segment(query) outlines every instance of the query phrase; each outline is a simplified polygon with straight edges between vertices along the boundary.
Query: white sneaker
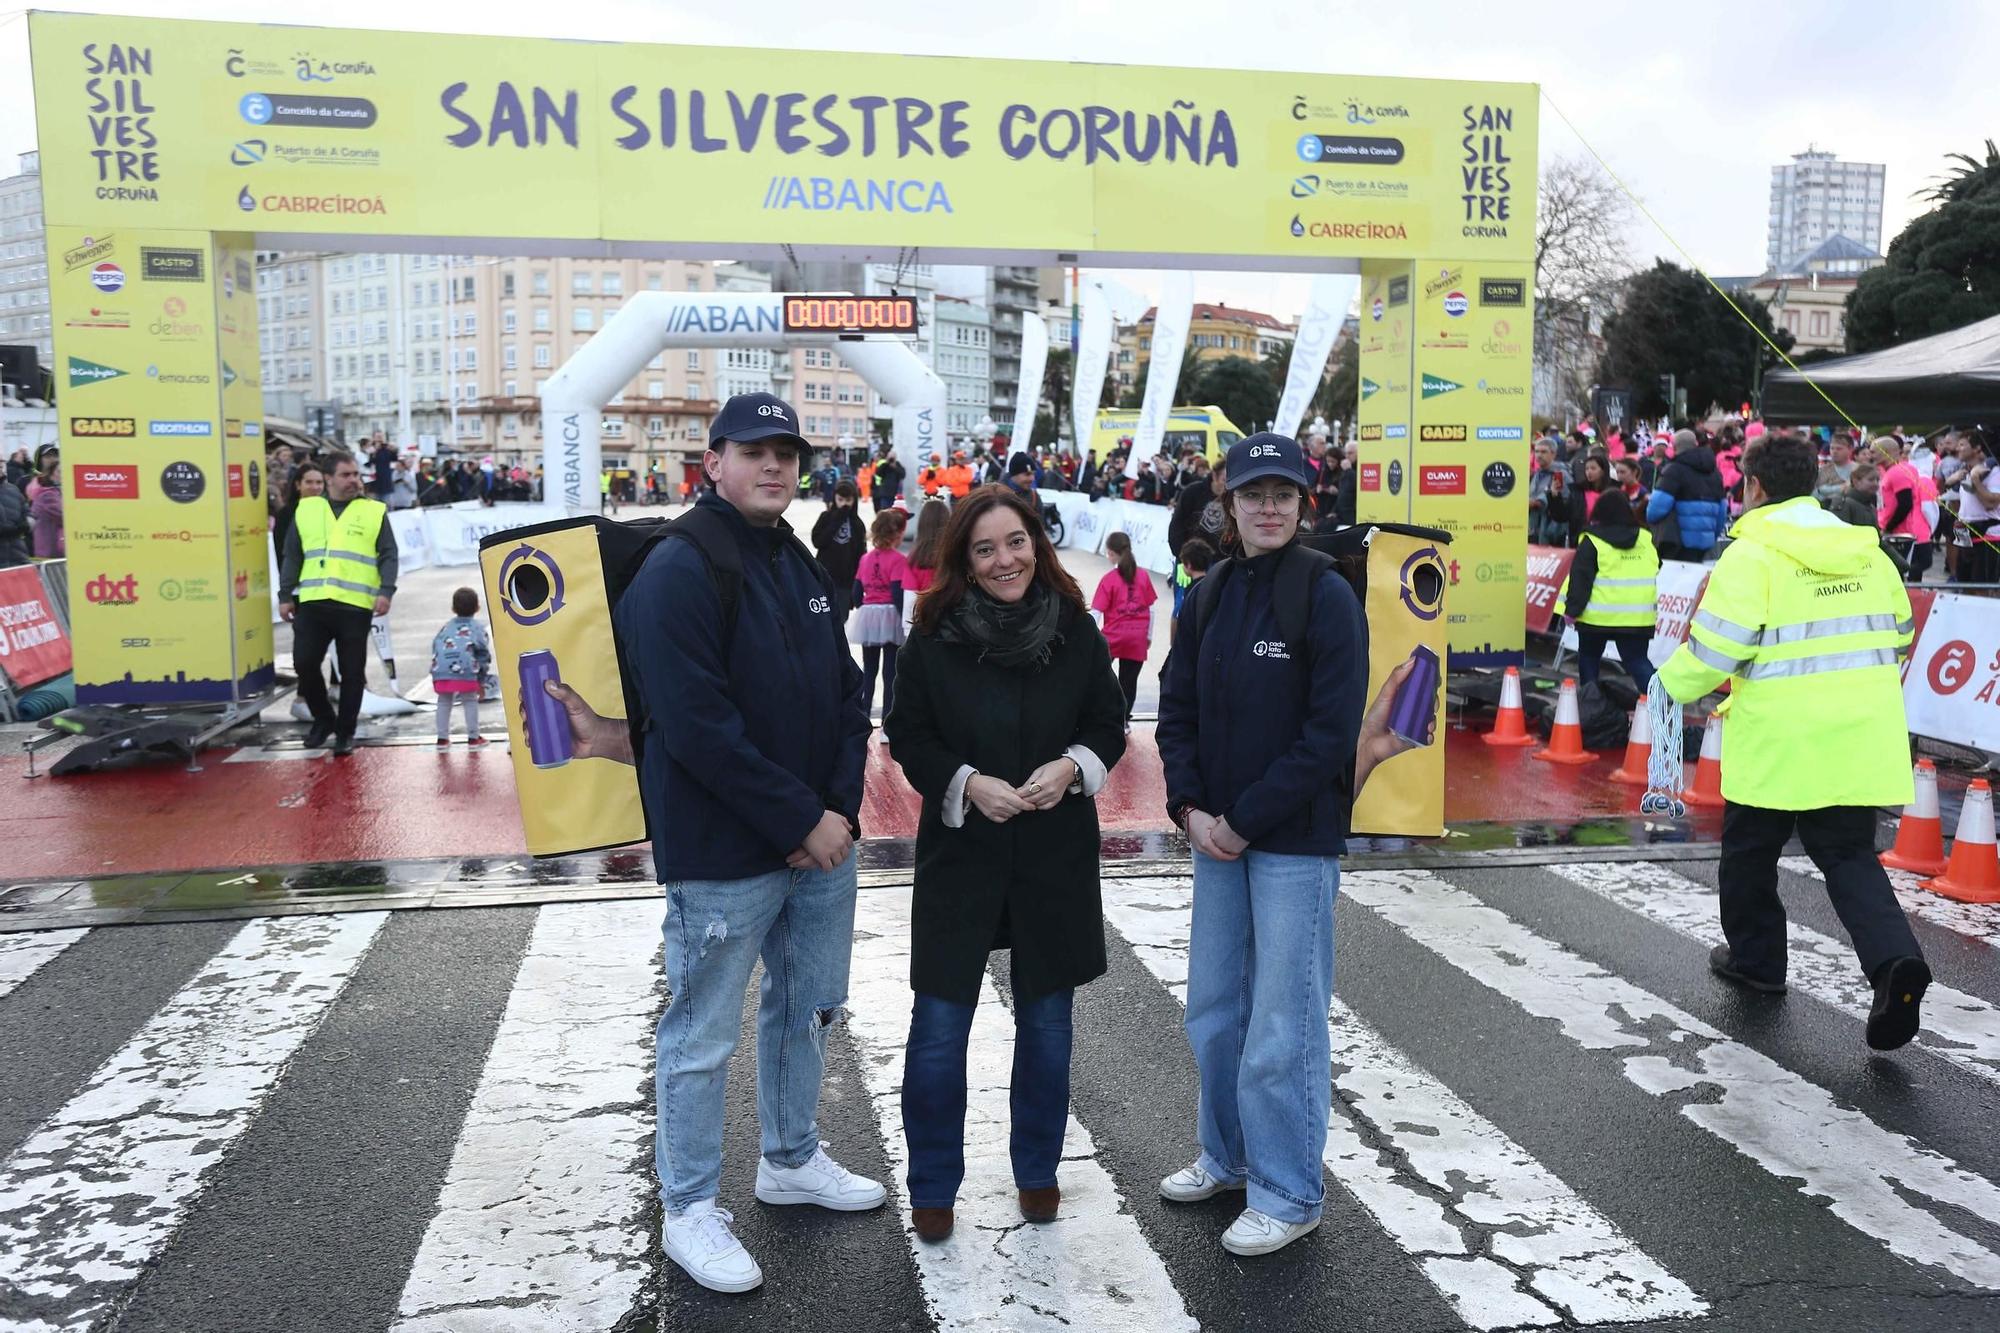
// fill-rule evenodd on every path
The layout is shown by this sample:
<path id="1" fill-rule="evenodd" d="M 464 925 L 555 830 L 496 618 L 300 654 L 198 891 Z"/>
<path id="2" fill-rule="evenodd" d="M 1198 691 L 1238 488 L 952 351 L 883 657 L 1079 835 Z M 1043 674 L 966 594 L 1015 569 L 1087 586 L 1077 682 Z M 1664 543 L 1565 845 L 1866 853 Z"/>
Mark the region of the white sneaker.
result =
<path id="1" fill-rule="evenodd" d="M 1236 1255 L 1253 1256 L 1275 1252 L 1316 1229 L 1319 1224 L 1319 1218 L 1306 1222 L 1287 1224 L 1252 1209 L 1246 1209 L 1224 1233 L 1220 1241 L 1224 1249 Z"/>
<path id="2" fill-rule="evenodd" d="M 1160 1193 L 1166 1200 L 1182 1203 L 1202 1201 L 1224 1191 L 1245 1189 L 1245 1181 L 1226 1182 L 1212 1176 L 1197 1162 L 1163 1179 L 1160 1184 Z"/>
<path id="3" fill-rule="evenodd" d="M 732 1232 L 733 1215 L 710 1199 L 696 1203 L 678 1215 L 670 1214 L 663 1221 L 662 1242 L 666 1256 L 682 1267 L 695 1282 L 712 1290 L 730 1293 L 746 1292 L 763 1284 L 762 1270 Z"/>
<path id="4" fill-rule="evenodd" d="M 755 1187 L 755 1197 L 764 1203 L 777 1205 L 812 1204 L 839 1211 L 866 1211 L 880 1206 L 886 1201 L 887 1191 L 880 1183 L 853 1174 L 833 1160 L 821 1147 L 808 1162 L 793 1168 L 779 1167 L 760 1157 Z"/>

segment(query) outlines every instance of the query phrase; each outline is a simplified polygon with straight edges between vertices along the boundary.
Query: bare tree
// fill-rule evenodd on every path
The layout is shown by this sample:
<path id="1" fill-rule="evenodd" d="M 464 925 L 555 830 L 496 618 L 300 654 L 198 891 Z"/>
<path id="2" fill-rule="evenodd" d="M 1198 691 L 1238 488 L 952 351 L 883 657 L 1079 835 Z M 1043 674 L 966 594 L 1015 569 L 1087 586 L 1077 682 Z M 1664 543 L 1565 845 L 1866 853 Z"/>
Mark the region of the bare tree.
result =
<path id="1" fill-rule="evenodd" d="M 1577 155 L 1549 159 L 1541 173 L 1535 243 L 1535 356 L 1543 371 L 1536 379 L 1547 395 L 1535 407 L 1549 416 L 1573 415 L 1587 409 L 1601 321 L 1615 306 L 1619 289 L 1632 270 L 1627 237 L 1635 213 L 1631 199 L 1595 161 Z"/>

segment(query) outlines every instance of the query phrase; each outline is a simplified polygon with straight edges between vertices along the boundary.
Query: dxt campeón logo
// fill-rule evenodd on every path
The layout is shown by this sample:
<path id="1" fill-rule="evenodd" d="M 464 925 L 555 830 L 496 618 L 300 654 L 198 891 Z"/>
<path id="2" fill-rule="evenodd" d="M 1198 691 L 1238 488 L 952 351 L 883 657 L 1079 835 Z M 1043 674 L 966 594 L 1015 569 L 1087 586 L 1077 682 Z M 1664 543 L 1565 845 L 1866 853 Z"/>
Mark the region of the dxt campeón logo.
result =
<path id="1" fill-rule="evenodd" d="M 68 357 L 68 382 L 70 388 L 79 388 L 127 375 L 123 370 L 72 355 Z"/>
<path id="2" fill-rule="evenodd" d="M 1445 378 L 1426 373 L 1422 375 L 1420 392 L 1423 399 L 1435 398 L 1463 388 L 1463 385 Z"/>

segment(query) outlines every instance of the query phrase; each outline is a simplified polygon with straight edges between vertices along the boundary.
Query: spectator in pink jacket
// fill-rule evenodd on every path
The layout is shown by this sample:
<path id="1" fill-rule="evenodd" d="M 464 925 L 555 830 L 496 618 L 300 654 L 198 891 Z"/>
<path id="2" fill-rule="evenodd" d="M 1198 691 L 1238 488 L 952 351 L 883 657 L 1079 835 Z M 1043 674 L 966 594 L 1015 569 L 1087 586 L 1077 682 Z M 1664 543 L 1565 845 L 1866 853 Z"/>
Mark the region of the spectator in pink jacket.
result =
<path id="1" fill-rule="evenodd" d="M 1103 632 L 1125 699 L 1126 723 L 1128 731 L 1136 699 L 1138 680 L 1150 646 L 1152 609 L 1157 596 L 1149 573 L 1138 567 L 1128 534 L 1116 531 L 1106 538 L 1105 551 L 1116 563 L 1101 579 L 1092 598 L 1092 609 L 1100 618 Z"/>

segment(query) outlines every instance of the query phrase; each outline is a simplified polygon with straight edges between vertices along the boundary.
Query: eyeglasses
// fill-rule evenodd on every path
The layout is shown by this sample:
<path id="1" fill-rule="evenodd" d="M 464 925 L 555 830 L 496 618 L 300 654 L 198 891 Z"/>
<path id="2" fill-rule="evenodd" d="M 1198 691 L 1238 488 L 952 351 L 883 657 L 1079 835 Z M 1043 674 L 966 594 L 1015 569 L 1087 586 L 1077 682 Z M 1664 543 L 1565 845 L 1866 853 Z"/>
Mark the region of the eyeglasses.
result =
<path id="1" fill-rule="evenodd" d="M 1240 490 L 1236 492 L 1236 499 L 1243 508 L 1254 510 L 1270 509 L 1280 514 L 1286 514 L 1296 511 L 1300 501 L 1299 491 L 1289 489 L 1282 491 L 1256 491 Z"/>

